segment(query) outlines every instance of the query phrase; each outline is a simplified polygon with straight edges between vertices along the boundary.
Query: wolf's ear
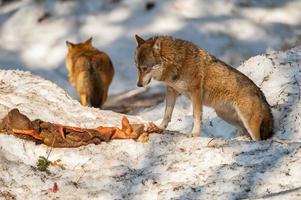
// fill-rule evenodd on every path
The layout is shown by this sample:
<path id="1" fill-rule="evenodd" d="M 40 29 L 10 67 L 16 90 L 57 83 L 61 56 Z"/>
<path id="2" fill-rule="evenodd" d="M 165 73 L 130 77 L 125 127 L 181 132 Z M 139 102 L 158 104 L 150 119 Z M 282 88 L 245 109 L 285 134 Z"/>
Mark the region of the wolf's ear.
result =
<path id="1" fill-rule="evenodd" d="M 161 39 L 159 38 L 157 38 L 154 43 L 153 45 L 153 49 L 155 53 L 159 53 L 161 48 Z"/>
<path id="2" fill-rule="evenodd" d="M 85 44 L 92 45 L 92 39 L 94 38 L 90 37 L 89 39 L 84 42 Z"/>
<path id="3" fill-rule="evenodd" d="M 66 41 L 66 45 L 70 50 L 73 46 L 74 48 L 74 44 L 68 41 Z"/>
<path id="4" fill-rule="evenodd" d="M 142 45 L 145 41 L 145 40 L 136 34 L 135 36 L 136 40 L 138 46 Z"/>

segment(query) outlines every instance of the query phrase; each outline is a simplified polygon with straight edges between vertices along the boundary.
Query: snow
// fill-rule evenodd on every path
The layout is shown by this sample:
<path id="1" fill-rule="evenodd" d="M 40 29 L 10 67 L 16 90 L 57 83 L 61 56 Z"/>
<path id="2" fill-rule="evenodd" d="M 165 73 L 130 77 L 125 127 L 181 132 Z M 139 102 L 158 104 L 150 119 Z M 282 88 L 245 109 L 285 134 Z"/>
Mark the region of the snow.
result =
<path id="1" fill-rule="evenodd" d="M 301 199 L 301 152 L 300 88 L 301 80 L 301 47 L 289 48 L 301 45 L 301 1 L 275 0 L 271 1 L 215 0 L 191 0 L 157 1 L 153 10 L 145 11 L 146 0 L 113 1 L 109 0 L 70 1 L 48 0 L 44 1 L 22 0 L 0 6 L 0 119 L 12 108 L 17 108 L 31 119 L 39 118 L 46 121 L 81 127 L 90 128 L 100 125 L 120 126 L 122 115 L 111 111 L 82 107 L 79 103 L 74 89 L 68 81 L 64 60 L 67 50 L 64 41 L 80 42 L 92 36 L 94 45 L 109 54 L 114 64 L 116 72 L 109 94 L 115 94 L 136 88 L 136 71 L 133 56 L 135 47 L 134 34 L 138 34 L 145 38 L 159 34 L 170 35 L 191 41 L 208 50 L 222 60 L 236 67 L 248 76 L 262 89 L 273 108 L 276 128 L 275 135 L 272 140 L 257 142 L 250 141 L 249 136 L 237 135 L 235 129 L 217 117 L 213 110 L 204 108 L 202 133 L 200 138 L 191 138 L 186 134 L 192 129 L 191 104 L 184 96 L 178 97 L 171 123 L 163 135 L 151 135 L 149 143 L 140 143 L 130 140 L 118 140 L 98 145 L 91 145 L 74 149 L 52 149 L 49 159 L 53 161 L 60 158 L 66 170 L 50 166 L 51 175 L 33 169 L 39 156 L 47 156 L 49 148 L 6 135 L 0 135 L 0 198 L 11 196 L 20 199 L 128 199 L 261 199 Z M 135 112 L 135 116 L 128 116 L 131 122 L 145 123 L 149 121 L 161 122 L 164 110 L 164 102 L 153 107 Z M 157 82 L 153 82 L 150 92 L 162 89 Z M 38 24 L 37 21 L 47 11 L 51 16 Z M 59 191 L 53 194 L 50 190 L 55 181 L 58 185 Z"/>
<path id="2" fill-rule="evenodd" d="M 35 166 L 38 156 L 46 156 L 49 149 L 44 145 L 39 145 L 7 135 L 0 135 L 0 195 L 7 194 L 15 196 L 19 199 L 52 199 L 56 198 L 73 199 L 138 199 L 237 199 L 248 198 L 285 199 L 300 199 L 301 174 L 300 169 L 301 159 L 300 98 L 301 46 L 284 52 L 272 52 L 254 57 L 244 62 L 238 69 L 247 75 L 257 84 L 261 87 L 273 109 L 277 127 L 273 139 L 257 142 L 251 141 L 250 137 L 236 135 L 234 129 L 216 117 L 213 111 L 207 108 L 204 114 L 204 125 L 201 137 L 194 138 L 182 133 L 190 130 L 192 125 L 191 108 L 189 101 L 182 96 L 178 99 L 172 121 L 166 132 L 162 134 L 152 134 L 148 143 L 138 143 L 132 140 L 117 140 L 97 145 L 90 145 L 73 149 L 53 149 L 50 154 L 49 160 L 61 159 L 65 170 L 52 166 L 50 175 L 36 170 L 30 166 Z M 83 107 L 63 90 L 51 82 L 26 72 L 0 70 L 0 77 L 0 114 L 2 118 L 9 109 L 16 107 L 33 119 L 38 118 L 52 122 L 69 124 L 84 127 L 93 127 L 100 124 L 113 125 L 119 126 L 121 115 L 113 112 Z M 145 122 L 149 120 L 159 121 L 163 115 L 164 105 L 160 104 L 149 109 L 140 111 L 139 116 L 129 116 L 131 122 Z M 59 189 L 57 193 L 53 193 L 49 190 L 56 181 Z"/>
<path id="3" fill-rule="evenodd" d="M 21 112 L 27 115 L 32 120 L 38 118 L 47 121 L 74 126 L 80 126 L 84 128 L 88 128 L 97 127 L 97 125 L 102 124 L 109 126 L 119 126 L 122 115 L 109 111 L 101 111 L 95 108 L 82 107 L 79 102 L 73 99 L 62 89 L 53 83 L 45 80 L 28 72 L 9 70 L 0 70 L 0 83 L 2 96 L 0 99 L 0 112 L 3 117 L 12 108 L 19 108 Z M 135 120 L 139 121 L 139 117 L 135 117 Z M 109 121 L 106 116 L 110 116 Z"/>

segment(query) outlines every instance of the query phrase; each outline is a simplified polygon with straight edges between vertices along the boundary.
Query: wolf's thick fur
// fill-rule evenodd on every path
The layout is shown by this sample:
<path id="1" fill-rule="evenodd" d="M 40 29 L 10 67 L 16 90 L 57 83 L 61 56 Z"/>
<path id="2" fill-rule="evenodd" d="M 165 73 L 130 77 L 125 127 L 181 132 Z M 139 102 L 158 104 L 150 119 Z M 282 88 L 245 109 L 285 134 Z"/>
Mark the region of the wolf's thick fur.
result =
<path id="1" fill-rule="evenodd" d="M 74 44 L 70 42 L 66 42 L 68 49 L 68 53 L 66 59 L 66 67 L 67 65 L 69 79 L 71 83 L 76 89 L 80 99 L 81 104 L 85 106 L 101 107 L 107 99 L 109 86 L 113 78 L 114 74 L 114 70 L 113 65 L 109 57 L 106 53 L 100 51 L 92 46 L 92 38 L 83 43 Z"/>
<path id="2" fill-rule="evenodd" d="M 135 54 L 135 60 L 138 70 L 138 86 L 146 86 L 153 78 L 158 81 L 162 81 L 167 85 L 166 106 L 164 117 L 160 127 L 166 128 L 171 119 L 172 112 L 175 104 L 176 97 L 178 93 L 186 95 L 192 102 L 193 107 L 194 125 L 192 131 L 192 135 L 199 135 L 201 127 L 202 113 L 202 104 L 214 108 L 218 116 L 236 127 L 241 131 L 248 132 L 253 140 L 268 139 L 273 133 L 273 118 L 270 107 L 262 91 L 245 75 L 209 54 L 208 52 L 187 41 L 166 36 L 159 36 L 150 38 L 145 40 L 136 35 L 136 40 L 138 45 Z"/>

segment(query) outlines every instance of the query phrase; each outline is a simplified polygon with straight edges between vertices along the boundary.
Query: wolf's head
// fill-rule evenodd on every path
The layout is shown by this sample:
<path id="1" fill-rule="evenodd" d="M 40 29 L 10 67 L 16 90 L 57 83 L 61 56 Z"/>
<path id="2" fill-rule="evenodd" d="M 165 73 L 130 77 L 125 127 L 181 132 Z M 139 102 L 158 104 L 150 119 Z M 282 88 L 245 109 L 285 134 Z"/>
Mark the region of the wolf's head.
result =
<path id="1" fill-rule="evenodd" d="M 155 80 L 157 77 L 158 71 L 160 71 L 161 65 L 160 52 L 161 42 L 160 38 L 151 38 L 147 40 L 142 39 L 142 38 L 137 35 L 135 35 L 137 44 L 137 47 L 135 53 L 135 63 L 137 67 L 138 71 L 138 77 L 137 86 L 139 87 L 143 87 L 149 84 L 153 77 Z"/>
<path id="2" fill-rule="evenodd" d="M 65 63 L 69 73 L 69 75 L 73 73 L 74 69 L 73 64 L 74 66 L 74 60 L 77 56 L 83 52 L 88 51 L 92 49 L 92 50 L 96 49 L 92 46 L 92 38 L 90 38 L 84 42 L 78 43 L 77 44 L 66 41 L 66 45 L 68 50 L 67 54 L 65 58 Z M 74 81 L 72 84 L 75 86 L 75 85 Z"/>
<path id="3" fill-rule="evenodd" d="M 68 48 L 68 53 L 73 53 L 81 51 L 83 51 L 93 48 L 92 43 L 92 37 L 90 38 L 84 42 L 78 43 L 77 44 L 69 42 L 70 41 L 66 41 L 66 44 Z"/>

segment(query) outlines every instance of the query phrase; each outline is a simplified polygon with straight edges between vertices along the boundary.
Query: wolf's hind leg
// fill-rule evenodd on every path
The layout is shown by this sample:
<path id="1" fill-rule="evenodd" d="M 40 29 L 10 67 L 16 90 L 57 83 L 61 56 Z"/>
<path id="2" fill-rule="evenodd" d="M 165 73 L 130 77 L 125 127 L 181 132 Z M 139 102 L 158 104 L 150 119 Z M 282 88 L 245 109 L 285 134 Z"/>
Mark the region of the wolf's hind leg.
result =
<path id="1" fill-rule="evenodd" d="M 242 121 L 238 115 L 238 114 L 234 108 L 233 105 L 229 104 L 225 104 L 221 106 L 215 108 L 215 110 L 218 116 L 219 117 L 229 124 L 233 126 L 237 129 L 237 135 L 243 135 L 249 132 L 246 130 Z"/>
<path id="2" fill-rule="evenodd" d="M 87 96 L 89 95 L 84 94 L 80 94 L 80 101 L 83 106 L 87 106 L 91 107 L 92 105 L 89 99 L 91 99 Z"/>
<path id="3" fill-rule="evenodd" d="M 102 107 L 102 106 L 106 101 L 108 97 L 108 88 L 103 88 L 101 92 L 100 102 L 100 106 L 98 107 Z"/>
<path id="4" fill-rule="evenodd" d="M 247 107 L 245 110 L 243 106 L 239 107 L 236 107 L 236 111 L 238 114 L 244 125 L 244 126 L 254 141 L 258 141 L 261 140 L 260 132 L 260 128 L 262 121 L 262 117 L 259 110 L 253 108 Z M 255 113 L 254 110 L 257 110 Z"/>

